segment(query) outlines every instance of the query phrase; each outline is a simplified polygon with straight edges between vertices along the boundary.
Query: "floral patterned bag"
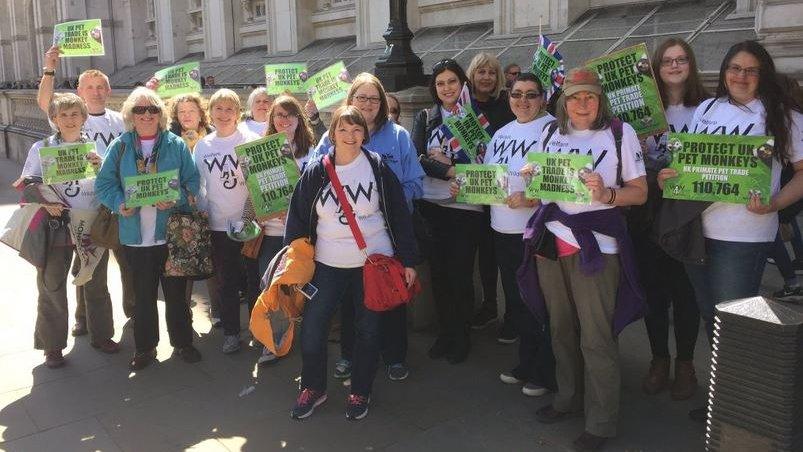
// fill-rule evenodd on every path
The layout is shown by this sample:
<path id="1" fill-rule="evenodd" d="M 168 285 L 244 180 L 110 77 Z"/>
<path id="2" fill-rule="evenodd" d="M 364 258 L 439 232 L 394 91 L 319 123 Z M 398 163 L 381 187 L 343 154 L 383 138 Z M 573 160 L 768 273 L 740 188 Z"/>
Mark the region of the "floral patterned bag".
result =
<path id="1" fill-rule="evenodd" d="M 171 214 L 167 222 L 166 237 L 168 249 L 168 255 L 165 265 L 164 275 L 172 277 L 184 277 L 194 280 L 200 280 L 207 279 L 213 275 L 211 236 L 208 226 L 208 217 L 206 212 L 199 211 L 193 207 L 192 213 L 176 212 Z"/>

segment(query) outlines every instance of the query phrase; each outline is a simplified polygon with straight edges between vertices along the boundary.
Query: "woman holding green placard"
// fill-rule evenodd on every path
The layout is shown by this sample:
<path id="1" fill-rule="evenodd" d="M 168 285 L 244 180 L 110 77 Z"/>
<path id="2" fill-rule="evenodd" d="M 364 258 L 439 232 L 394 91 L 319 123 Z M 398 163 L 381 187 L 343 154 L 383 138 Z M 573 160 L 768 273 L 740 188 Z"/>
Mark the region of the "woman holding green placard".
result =
<path id="1" fill-rule="evenodd" d="M 716 97 L 700 104 L 693 115 L 691 133 L 771 136 L 773 141 L 769 204 L 763 204 L 758 193 L 751 193 L 747 205 L 719 202 L 707 203 L 687 201 L 682 203 L 693 206 L 687 222 L 702 222 L 702 238 L 698 243 L 704 244 L 705 264 L 686 263 L 686 271 L 692 284 L 710 343 L 713 337 L 715 306 L 724 301 L 754 296 L 758 295 L 766 259 L 778 230 L 778 211 L 792 204 L 803 196 L 803 118 L 801 105 L 781 87 L 773 60 L 764 47 L 754 41 L 745 41 L 730 47 L 721 65 Z M 781 189 L 780 184 L 781 167 L 784 162 L 791 162 L 795 170 L 793 178 Z M 666 179 L 677 176 L 676 170 L 667 168 L 660 171 L 658 181 L 662 188 Z M 705 420 L 705 410 L 693 410 L 690 414 L 695 420 Z M 685 244 L 698 242 L 690 239 Z"/>
<path id="2" fill-rule="evenodd" d="M 39 294 L 37 304 L 37 318 L 34 336 L 36 349 L 44 350 L 46 366 L 52 368 L 61 367 L 65 362 L 61 349 L 66 347 L 68 323 L 67 298 L 67 280 L 73 253 L 69 243 L 67 227 L 69 220 L 68 209 L 97 210 L 98 206 L 94 196 L 94 178 L 50 185 L 62 197 L 66 204 L 42 204 L 50 219 L 44 230 L 47 237 L 45 266 L 37 268 L 37 286 Z M 81 132 L 88 115 L 84 102 L 74 94 L 54 94 L 48 113 L 49 118 L 58 129 L 56 134 L 34 144 L 29 151 L 19 182 L 27 184 L 40 183 L 44 173 L 39 149 L 71 143 L 82 143 L 87 141 Z M 106 288 L 106 271 L 109 251 L 102 249 L 103 253 L 96 266 L 91 280 L 77 287 L 86 300 L 88 328 L 93 346 L 108 354 L 119 351 L 119 345 L 111 339 L 114 333 L 110 296 Z M 98 168 L 102 159 L 93 152 L 86 156 Z"/>
<path id="3" fill-rule="evenodd" d="M 585 67 L 568 71 L 557 107 L 556 121 L 545 128 L 540 140 L 547 154 L 570 154 L 579 151 L 592 156 L 595 165 L 592 172 L 580 176 L 590 193 L 590 204 L 544 200 L 528 223 L 524 236 L 526 246 L 525 255 L 534 257 L 524 260 L 518 275 L 523 299 L 543 322 L 548 315 L 556 366 L 557 392 L 552 404 L 537 410 L 536 417 L 541 423 L 553 423 L 571 418 L 574 413 L 585 412 L 585 431 L 574 443 L 579 450 L 595 450 L 616 434 L 621 380 L 618 352 L 617 335 L 625 326 L 641 317 L 644 307 L 644 299 L 637 279 L 635 258 L 624 218 L 617 206 L 630 206 L 644 203 L 648 194 L 639 141 L 633 129 L 612 116 L 596 72 Z M 532 174 L 532 165 L 528 165 L 520 171 L 525 175 Z"/>
<path id="4" fill-rule="evenodd" d="M 498 130 L 493 136 L 484 159 L 483 164 L 507 165 L 507 184 L 508 196 L 506 204 L 490 206 L 490 226 L 493 231 L 494 251 L 506 300 L 506 313 L 520 337 L 517 366 L 510 371 L 500 374 L 500 379 L 507 384 L 523 384 L 522 393 L 529 396 L 539 396 L 555 389 L 554 362 L 545 325 L 539 322 L 523 303 L 516 278 L 516 272 L 523 259 L 522 239 L 527 222 L 534 212 L 538 202 L 525 197 L 525 180 L 518 171 L 527 164 L 527 153 L 541 151 L 540 137 L 545 125 L 556 118 L 544 111 L 545 95 L 537 76 L 531 73 L 522 73 L 516 77 L 509 93 L 510 107 L 516 119 Z M 458 191 L 457 184 L 452 182 L 452 194 L 456 196 Z"/>
<path id="5" fill-rule="evenodd" d="M 197 143 L 193 156 L 200 176 L 200 187 L 199 208 L 208 212 L 215 269 L 221 306 L 221 319 L 224 332 L 223 353 L 234 353 L 240 349 L 240 314 L 239 284 L 244 274 L 241 256 L 242 242 L 233 239 L 229 234 L 243 228 L 242 221 L 244 206 L 249 195 L 244 176 L 235 150 L 236 146 L 258 139 L 259 135 L 239 126 L 241 101 L 235 92 L 225 88 L 217 91 L 210 97 L 209 112 L 215 130 Z"/>
<path id="6" fill-rule="evenodd" d="M 463 85 L 469 80 L 458 63 L 451 59 L 444 59 L 434 64 L 429 89 L 434 102 L 433 107 L 423 110 L 416 115 L 411 135 L 425 173 L 422 201 L 418 204 L 419 210 L 429 227 L 430 236 L 426 247 L 430 264 L 431 286 L 438 316 L 439 328 L 438 337 L 428 352 L 431 359 L 447 358 L 453 364 L 461 363 L 467 359 L 470 348 L 469 324 L 474 306 L 473 278 L 475 257 L 483 225 L 482 206 L 454 202 L 450 192 L 450 180 L 454 177 L 456 153 L 453 152 L 443 119 L 454 114 Z"/>
<path id="7" fill-rule="evenodd" d="M 281 95 L 275 99 L 266 117 L 267 127 L 265 135 L 272 135 L 278 133 L 284 133 L 286 138 L 288 157 L 292 156 L 302 174 L 313 152 L 314 147 L 314 133 L 307 117 L 300 103 L 291 95 Z M 270 219 L 262 223 L 262 228 L 264 232 L 257 259 L 246 258 L 246 269 L 248 276 L 248 299 L 251 304 L 255 303 L 260 291 L 260 283 L 269 263 L 283 246 L 283 240 L 286 218 L 285 216 Z M 267 349 L 263 347 L 262 353 L 257 363 L 261 365 L 276 361 L 277 357 Z"/>
<path id="8" fill-rule="evenodd" d="M 644 319 L 652 353 L 650 368 L 642 383 L 642 390 L 648 394 L 655 394 L 663 390 L 669 383 L 671 358 L 669 347 L 669 305 L 673 307 L 672 321 L 677 351 L 670 393 L 673 400 L 685 400 L 693 395 L 697 386 L 693 361 L 694 350 L 699 330 L 699 315 L 692 287 L 682 263 L 665 253 L 652 237 L 653 227 L 662 202 L 662 193 L 657 184 L 657 172 L 669 165 L 671 155 L 667 148 L 667 136 L 669 132 L 687 133 L 690 129 L 693 115 L 698 105 L 709 97 L 701 82 L 694 53 L 688 43 L 678 38 L 671 38 L 662 42 L 656 49 L 652 61 L 659 65 L 656 80 L 663 102 L 669 127 L 667 132 L 649 137 L 645 141 L 644 153 L 648 184 L 648 201 L 644 205 L 632 208 L 628 214 L 628 224 L 635 247 L 648 307 Z"/>
<path id="9" fill-rule="evenodd" d="M 120 243 L 132 274 L 136 302 L 134 330 L 136 353 L 128 365 L 131 370 L 140 370 L 151 364 L 156 358 L 156 348 L 159 338 L 157 300 L 160 283 L 165 299 L 168 330 L 171 345 L 185 362 L 198 362 L 202 355 L 192 346 L 193 338 L 191 313 L 185 300 L 186 278 L 163 276 L 167 256 L 166 227 L 168 218 L 174 209 L 187 207 L 187 195 L 197 195 L 199 176 L 186 145 L 179 137 L 167 130 L 167 114 L 163 101 L 151 90 L 140 86 L 132 92 L 123 104 L 121 111 L 127 130 L 110 145 L 96 181 L 96 198 L 118 216 Z M 125 181 L 127 177 L 163 172 L 177 169 L 181 189 L 178 201 L 161 201 L 152 206 L 126 208 L 126 190 Z"/>

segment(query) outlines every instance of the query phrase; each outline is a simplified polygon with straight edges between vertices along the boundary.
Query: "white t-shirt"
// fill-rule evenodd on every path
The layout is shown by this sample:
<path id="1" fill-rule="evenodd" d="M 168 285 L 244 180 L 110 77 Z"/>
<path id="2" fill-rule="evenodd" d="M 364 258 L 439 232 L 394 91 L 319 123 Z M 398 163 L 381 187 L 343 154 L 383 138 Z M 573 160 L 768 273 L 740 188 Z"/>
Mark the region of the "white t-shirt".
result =
<path id="1" fill-rule="evenodd" d="M 267 121 L 263 122 L 259 122 L 252 119 L 247 119 L 239 125 L 260 137 L 264 135 L 268 125 Z"/>
<path id="2" fill-rule="evenodd" d="M 361 153 L 356 159 L 347 165 L 336 165 L 336 172 L 354 212 L 367 246 L 366 254 L 381 253 L 392 257 L 394 252 L 380 204 L 378 187 L 369 161 L 365 154 Z M 332 186 L 330 182 L 322 189 L 320 197 L 316 201 L 316 211 L 318 218 L 316 231 L 315 260 L 329 266 L 340 268 L 356 268 L 364 265 L 365 256 L 359 249 Z"/>
<path id="3" fill-rule="evenodd" d="M 285 216 L 270 219 L 262 223 L 266 236 L 272 236 L 281 237 L 284 235 L 286 214 Z M 301 173 L 303 173 L 310 158 L 314 151 L 314 147 L 310 147 L 306 155 L 301 158 L 295 158 L 295 161 Z"/>
<path id="4" fill-rule="evenodd" d="M 141 243 L 129 245 L 136 247 L 146 247 L 166 244 L 166 240 L 156 240 L 155 235 L 157 214 L 158 210 L 155 206 L 141 206 L 139 210 L 140 223 Z M 157 138 L 140 141 L 143 159 L 149 159 L 152 153 Z"/>
<path id="5" fill-rule="evenodd" d="M 112 110 L 106 109 L 104 115 L 95 115 L 89 114 L 86 122 L 83 127 L 83 132 L 87 135 L 89 139 L 95 142 L 97 152 L 101 157 L 105 157 L 106 148 L 111 142 L 125 131 L 125 127 L 122 115 L 118 112 Z"/>
<path id="6" fill-rule="evenodd" d="M 450 188 L 451 180 L 446 180 L 425 176 L 423 182 L 423 195 L 422 199 L 447 207 L 462 209 L 467 210 L 482 211 L 482 206 L 455 202 L 450 193 Z M 444 155 L 451 156 L 451 150 L 448 142 L 443 130 L 446 126 L 442 126 L 434 129 L 427 141 L 427 150 L 434 148 L 440 148 Z M 444 119 L 452 115 L 450 112 L 441 107 L 441 114 Z"/>
<path id="7" fill-rule="evenodd" d="M 99 202 L 96 200 L 94 192 L 95 184 L 95 178 L 78 181 L 73 181 L 57 184 L 52 184 L 52 186 L 67 203 L 70 208 L 93 210 L 99 208 Z M 44 141 L 38 141 L 30 148 L 20 177 L 31 176 L 43 177 L 43 172 L 39 152 L 44 145 Z"/>
<path id="8" fill-rule="evenodd" d="M 616 182 L 617 166 L 616 148 L 612 132 L 609 128 L 604 130 L 586 130 L 580 131 L 571 129 L 569 136 L 564 136 L 557 129 L 545 146 L 546 153 L 571 153 L 592 155 L 594 162 L 594 171 L 600 174 L 606 187 L 621 188 Z M 624 122 L 621 147 L 622 165 L 622 180 L 626 182 L 646 175 L 640 144 L 634 129 L 628 124 Z M 599 202 L 593 201 L 588 205 L 561 201 L 556 203 L 562 211 L 571 214 L 614 208 L 614 206 Z M 546 227 L 560 239 L 578 248 L 579 246 L 570 228 L 557 221 L 546 222 Z M 602 253 L 609 254 L 618 254 L 618 244 L 613 237 L 593 232 Z M 541 141 L 546 138 L 547 130 L 543 131 Z M 545 201 L 546 205 L 553 201 Z"/>
<path id="9" fill-rule="evenodd" d="M 217 132 L 213 132 L 200 140 L 196 145 L 193 155 L 194 160 L 201 177 L 199 203 L 199 208 L 208 212 L 209 216 L 209 226 L 211 231 L 228 231 L 230 224 L 241 221 L 244 208 L 248 195 L 248 190 L 234 148 L 238 145 L 258 139 L 260 137 L 245 129 L 237 128 L 233 134 L 224 138 L 218 137 Z"/>
<path id="10" fill-rule="evenodd" d="M 508 195 L 526 190 L 526 184 L 523 177 L 519 176 L 519 171 L 527 162 L 527 154 L 531 152 L 541 152 L 540 138 L 545 125 L 555 119 L 551 115 L 547 114 L 527 123 L 520 123 L 516 120 L 509 123 L 497 131 L 488 145 L 484 161 L 485 164 L 508 164 Z M 506 205 L 490 205 L 491 226 L 495 231 L 506 234 L 523 234 L 527 222 L 536 208 L 522 208 L 512 209 Z"/>
<path id="11" fill-rule="evenodd" d="M 668 166 L 668 162 L 669 153 L 666 147 L 668 133 L 664 132 L 646 138 L 647 152 L 645 156 L 645 167 L 658 171 Z M 697 107 L 687 107 L 682 104 L 668 106 L 665 111 L 670 132 L 685 133 L 690 133 L 691 129 L 693 116 Z"/>
<path id="12" fill-rule="evenodd" d="M 778 229 L 778 219 L 775 213 L 760 215 L 749 212 L 745 205 L 714 202 L 702 214 L 704 236 L 711 239 L 736 242 L 773 242 Z M 766 135 L 765 123 L 766 119 L 766 112 L 762 102 L 756 99 L 744 106 L 733 105 L 726 97 L 714 100 L 707 113 L 702 113 L 711 101 L 705 101 L 696 109 L 692 123 L 694 133 L 741 135 Z M 790 130 L 790 157 L 792 162 L 803 160 L 803 135 L 801 131 L 803 116 L 796 112 L 792 112 L 792 130 Z M 781 165 L 777 159 L 773 159 L 771 173 L 771 196 L 777 194 L 780 189 L 780 181 Z"/>

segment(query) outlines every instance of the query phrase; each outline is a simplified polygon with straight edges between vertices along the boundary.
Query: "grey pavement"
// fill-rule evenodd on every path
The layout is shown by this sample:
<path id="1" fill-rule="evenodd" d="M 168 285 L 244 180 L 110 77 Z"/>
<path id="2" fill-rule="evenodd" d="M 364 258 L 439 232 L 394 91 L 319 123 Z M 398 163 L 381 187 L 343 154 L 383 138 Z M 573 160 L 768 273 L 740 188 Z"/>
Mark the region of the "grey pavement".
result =
<path id="1" fill-rule="evenodd" d="M 118 355 L 104 355 L 90 347 L 87 336 L 69 340 L 64 369 L 44 368 L 42 352 L 33 350 L 33 329 L 36 312 L 35 269 L 4 245 L 0 250 L 0 449 L 11 451 L 174 451 L 179 450 L 240 451 L 288 450 L 489 451 L 565 451 L 584 428 L 581 418 L 548 426 L 535 422 L 534 410 L 550 402 L 551 395 L 533 398 L 522 395 L 518 386 L 502 384 L 497 375 L 515 365 L 516 345 L 498 345 L 492 328 L 474 334 L 472 352 L 467 362 L 457 366 L 425 357 L 433 336 L 429 331 L 411 333 L 409 357 L 411 375 L 405 382 L 390 382 L 381 370 L 377 375 L 369 417 L 360 422 L 348 422 L 343 414 L 347 389 L 337 380 L 329 379 L 329 400 L 309 419 L 298 423 L 287 416 L 297 393 L 300 357 L 295 351 L 272 367 L 256 368 L 259 349 L 245 347 L 235 355 L 221 354 L 222 332 L 210 327 L 204 283 L 195 283 L 194 312 L 195 343 L 205 358 L 198 364 L 187 364 L 172 356 L 161 311 L 162 339 L 158 349 L 159 363 L 135 374 L 126 367 L 134 350 L 132 330 L 126 328 L 121 306 L 118 266 L 110 262 L 109 281 L 114 304 L 116 335 L 124 347 Z M 687 419 L 687 411 L 705 403 L 703 387 L 690 401 L 673 402 L 666 391 L 656 396 L 644 396 L 639 386 L 650 359 L 645 329 L 640 321 L 627 328 L 619 338 L 623 376 L 619 436 L 608 443 L 607 451 L 691 451 L 704 449 L 704 428 Z M 18 197 L 11 189 L 0 188 L 0 224 L 6 224 Z M 695 361 L 700 381 L 705 383 L 709 353 L 701 333 Z M 0 179 L 4 188 L 16 177 L 21 166 L 8 160 L 0 160 Z M 780 287 L 776 268 L 768 265 L 764 291 Z M 337 344 L 330 344 L 330 369 L 340 352 Z M 74 292 L 70 295 L 70 313 L 74 311 Z"/>

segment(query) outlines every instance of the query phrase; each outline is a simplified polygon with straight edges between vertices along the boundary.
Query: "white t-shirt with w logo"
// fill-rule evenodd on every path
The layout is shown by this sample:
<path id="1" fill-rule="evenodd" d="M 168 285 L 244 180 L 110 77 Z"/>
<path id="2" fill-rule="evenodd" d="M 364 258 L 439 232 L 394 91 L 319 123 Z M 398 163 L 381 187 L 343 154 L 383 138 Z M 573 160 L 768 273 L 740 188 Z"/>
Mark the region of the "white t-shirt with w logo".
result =
<path id="1" fill-rule="evenodd" d="M 380 203 L 378 186 L 370 162 L 362 152 L 355 160 L 346 165 L 336 165 L 336 172 L 354 212 L 360 229 L 366 242 L 368 255 L 378 252 L 392 257 L 394 252 Z M 323 188 L 315 204 L 318 219 L 316 231 L 317 239 L 315 246 L 315 260 L 329 266 L 340 268 L 355 268 L 363 266 L 365 262 L 365 255 L 359 250 L 331 183 L 327 183 Z"/>

